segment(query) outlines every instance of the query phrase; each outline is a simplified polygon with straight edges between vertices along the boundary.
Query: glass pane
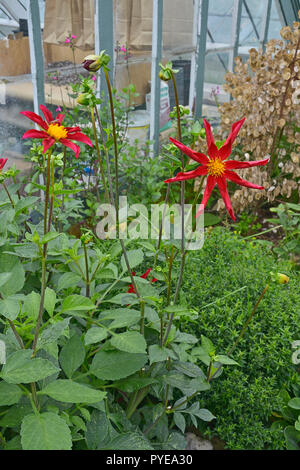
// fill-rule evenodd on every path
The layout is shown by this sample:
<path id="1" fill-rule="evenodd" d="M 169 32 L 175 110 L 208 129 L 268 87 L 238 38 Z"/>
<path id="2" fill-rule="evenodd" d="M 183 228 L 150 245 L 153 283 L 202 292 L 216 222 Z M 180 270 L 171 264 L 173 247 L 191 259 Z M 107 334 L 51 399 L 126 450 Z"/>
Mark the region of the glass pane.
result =
<path id="1" fill-rule="evenodd" d="M 207 41 L 214 43 L 224 43 L 231 44 L 232 16 L 233 0 L 210 0 L 209 5 L 208 30 L 208 34 Z"/>
<path id="2" fill-rule="evenodd" d="M 268 39 L 281 39 L 280 32 L 282 26 L 280 18 L 278 14 L 278 10 L 277 9 L 275 0 L 273 0 L 272 3 L 271 13 L 270 22 L 269 26 Z"/>

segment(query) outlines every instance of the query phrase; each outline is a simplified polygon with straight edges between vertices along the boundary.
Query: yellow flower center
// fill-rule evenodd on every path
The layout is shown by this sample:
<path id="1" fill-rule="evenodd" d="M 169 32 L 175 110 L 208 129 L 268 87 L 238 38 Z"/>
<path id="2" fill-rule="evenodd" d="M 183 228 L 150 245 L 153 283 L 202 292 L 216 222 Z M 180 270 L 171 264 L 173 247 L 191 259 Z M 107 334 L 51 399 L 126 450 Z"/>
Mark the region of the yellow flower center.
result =
<path id="1" fill-rule="evenodd" d="M 57 141 L 58 141 L 67 137 L 67 131 L 64 126 L 63 126 L 59 124 L 50 124 L 47 131 L 49 135 Z"/>
<path id="2" fill-rule="evenodd" d="M 225 170 L 225 166 L 224 162 L 220 159 L 213 159 L 207 164 L 208 172 L 211 176 L 218 177 L 222 176 L 224 174 Z"/>

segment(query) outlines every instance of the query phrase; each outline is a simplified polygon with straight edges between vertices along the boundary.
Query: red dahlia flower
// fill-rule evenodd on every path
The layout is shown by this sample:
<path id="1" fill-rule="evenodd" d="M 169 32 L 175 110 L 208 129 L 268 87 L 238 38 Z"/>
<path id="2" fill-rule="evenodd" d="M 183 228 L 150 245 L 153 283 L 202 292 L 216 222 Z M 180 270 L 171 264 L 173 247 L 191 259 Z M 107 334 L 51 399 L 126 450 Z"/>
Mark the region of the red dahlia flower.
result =
<path id="1" fill-rule="evenodd" d="M 245 118 L 233 124 L 231 132 L 223 145 L 219 150 L 215 144 L 210 124 L 203 118 L 204 123 L 208 148 L 208 157 L 204 154 L 196 152 L 172 138 L 169 140 L 174 144 L 184 153 L 192 159 L 201 164 L 196 170 L 178 173 L 176 177 L 166 180 L 165 183 L 169 183 L 177 181 L 182 181 L 195 178 L 199 176 L 207 175 L 207 182 L 203 198 L 201 203 L 205 207 L 211 194 L 213 189 L 217 185 L 225 204 L 225 206 L 232 219 L 235 221 L 235 218 L 227 189 L 227 179 L 239 185 L 255 189 L 263 190 L 264 187 L 256 185 L 244 180 L 232 170 L 237 169 L 249 168 L 256 166 L 263 166 L 268 163 L 269 158 L 261 160 L 248 162 L 243 162 L 232 160 L 226 160 L 231 153 L 233 143 L 239 132 L 245 120 Z M 199 209 L 196 215 L 197 218 L 201 213 L 203 209 Z"/>
<path id="2" fill-rule="evenodd" d="M 141 278 L 146 279 L 148 276 L 151 270 L 151 268 L 150 268 L 141 276 L 140 276 Z M 136 293 L 134 288 L 132 284 L 131 284 L 128 289 L 127 293 Z M 152 282 L 156 282 L 157 280 L 158 279 L 154 278 L 153 277 Z M 132 272 L 132 275 L 135 276 L 135 272 Z"/>
<path id="3" fill-rule="evenodd" d="M 23 139 L 28 138 L 36 138 L 43 139 L 43 153 L 44 153 L 57 142 L 58 142 L 74 151 L 77 159 L 80 152 L 80 147 L 72 142 L 72 140 L 82 142 L 92 147 L 93 145 L 89 138 L 84 134 L 81 131 L 80 127 L 66 127 L 61 124 L 65 114 L 57 114 L 56 118 L 54 121 L 52 114 L 45 106 L 41 105 L 40 108 L 44 115 L 45 119 L 44 121 L 40 116 L 33 112 L 27 111 L 20 112 L 34 122 L 37 123 L 42 130 L 37 130 L 33 129 L 28 131 L 23 135 Z"/>
<path id="4" fill-rule="evenodd" d="M 4 158 L 0 158 L 0 171 L 2 170 L 6 163 L 8 159 L 6 158 L 2 159 Z"/>

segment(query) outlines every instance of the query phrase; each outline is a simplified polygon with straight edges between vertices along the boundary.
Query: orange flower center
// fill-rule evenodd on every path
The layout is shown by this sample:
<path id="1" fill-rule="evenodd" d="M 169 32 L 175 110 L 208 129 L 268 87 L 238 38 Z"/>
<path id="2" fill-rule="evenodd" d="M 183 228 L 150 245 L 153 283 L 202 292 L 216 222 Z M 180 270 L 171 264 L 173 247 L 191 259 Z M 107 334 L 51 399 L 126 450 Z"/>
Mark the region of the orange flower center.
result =
<path id="1" fill-rule="evenodd" d="M 64 126 L 63 126 L 59 124 L 50 124 L 47 131 L 48 134 L 57 141 L 58 141 L 67 137 L 67 131 Z"/>
<path id="2" fill-rule="evenodd" d="M 207 164 L 208 172 L 211 176 L 218 177 L 224 176 L 223 175 L 225 171 L 225 166 L 224 162 L 220 159 L 213 159 Z"/>

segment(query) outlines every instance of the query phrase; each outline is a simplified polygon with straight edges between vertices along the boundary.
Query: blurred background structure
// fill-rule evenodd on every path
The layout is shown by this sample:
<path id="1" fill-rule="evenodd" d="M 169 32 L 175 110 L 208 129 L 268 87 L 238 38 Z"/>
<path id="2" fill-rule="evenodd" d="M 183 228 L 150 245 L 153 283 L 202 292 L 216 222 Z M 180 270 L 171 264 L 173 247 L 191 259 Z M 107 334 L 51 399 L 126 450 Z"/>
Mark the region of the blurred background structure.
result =
<path id="1" fill-rule="evenodd" d="M 165 63 L 170 60 L 179 71 L 177 78 L 180 103 L 186 106 L 198 117 L 205 115 L 212 120 L 217 119 L 217 105 L 229 99 L 222 86 L 226 72 L 233 70 L 235 56 L 239 55 L 246 59 L 250 48 L 262 48 L 269 39 L 280 38 L 280 28 L 297 20 L 300 0 L 76 0 L 0 0 L 0 156 L 5 152 L 23 168 L 21 135 L 29 123 L 18 113 L 22 109 L 31 109 L 37 112 L 41 102 L 55 108 L 63 105 L 72 109 L 74 102 L 70 95 L 69 83 L 85 74 L 80 64 L 86 55 L 105 49 L 112 57 L 110 71 L 115 86 L 119 91 L 130 83 L 134 85 L 139 96 L 135 98 L 136 113 L 132 113 L 137 129 L 149 130 L 155 154 L 159 148 L 159 135 L 168 125 L 168 115 L 174 104 L 173 88 L 161 83 L 158 77 L 159 62 Z M 99 87 L 105 91 L 105 82 L 99 75 Z"/>

